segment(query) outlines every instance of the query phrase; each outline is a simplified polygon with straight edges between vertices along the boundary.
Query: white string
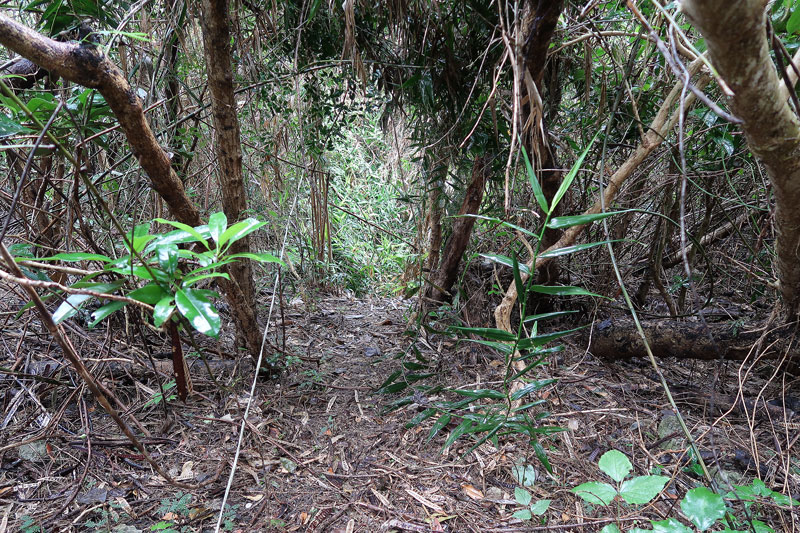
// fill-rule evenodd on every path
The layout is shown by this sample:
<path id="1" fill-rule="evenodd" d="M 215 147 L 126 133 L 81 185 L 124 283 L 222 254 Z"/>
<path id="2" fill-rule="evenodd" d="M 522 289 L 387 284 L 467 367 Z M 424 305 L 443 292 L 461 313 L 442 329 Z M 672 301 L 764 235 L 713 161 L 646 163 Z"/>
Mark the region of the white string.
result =
<path id="1" fill-rule="evenodd" d="M 264 328 L 261 345 L 249 394 L 240 427 L 236 450 L 233 461 L 228 481 L 226 486 L 217 521 L 214 532 L 219 533 L 224 514 L 225 506 L 231 490 L 234 477 L 237 467 L 247 420 L 254 396 L 256 386 L 263 358 L 267 332 L 270 324 L 276 298 L 279 279 L 280 267 L 278 265 L 278 272 L 276 272 L 272 295 L 266 324 Z M 284 257 L 290 224 L 287 223 L 281 246 L 279 257 Z M 289 213 L 290 220 L 296 208 L 300 185 L 304 179 L 299 179 L 292 206 Z"/>

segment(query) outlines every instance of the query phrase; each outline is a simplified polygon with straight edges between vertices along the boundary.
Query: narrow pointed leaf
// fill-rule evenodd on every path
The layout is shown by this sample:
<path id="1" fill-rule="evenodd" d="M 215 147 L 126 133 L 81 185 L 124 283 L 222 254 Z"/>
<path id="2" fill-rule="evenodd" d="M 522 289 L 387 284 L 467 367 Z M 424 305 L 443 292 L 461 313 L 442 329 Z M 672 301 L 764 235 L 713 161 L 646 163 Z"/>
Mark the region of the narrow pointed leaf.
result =
<path id="1" fill-rule="evenodd" d="M 549 214 L 550 210 L 540 184 L 523 145 L 521 149 L 527 172 L 529 182 L 532 188 L 534 195 L 540 207 L 545 214 Z"/>
<path id="2" fill-rule="evenodd" d="M 249 218 L 232 225 L 221 235 L 219 240 L 220 246 L 228 245 L 234 242 L 266 225 L 266 222 L 260 221 L 253 218 Z"/>
<path id="3" fill-rule="evenodd" d="M 608 244 L 608 243 L 619 242 L 619 240 L 613 240 L 609 241 L 599 241 L 588 243 L 584 243 L 576 245 L 564 247 L 549 251 L 542 252 L 538 257 L 547 258 L 552 258 L 570 254 L 592 248 L 598 246 Z"/>
<path id="4" fill-rule="evenodd" d="M 580 287 L 570 286 L 555 286 L 533 285 L 530 288 L 531 291 L 544 294 L 563 296 L 590 296 L 603 298 L 603 296 L 591 292 Z"/>
<path id="5" fill-rule="evenodd" d="M 127 302 L 117 301 L 113 301 L 96 310 L 91 315 L 93 319 L 88 325 L 89 328 L 92 328 L 110 315 L 126 306 Z"/>
<path id="6" fill-rule="evenodd" d="M 554 209 L 566 193 L 577 175 L 585 159 L 597 138 L 601 133 L 598 131 L 567 174 L 563 179 L 551 203 L 551 208 Z"/>
<path id="7" fill-rule="evenodd" d="M 622 211 L 606 212 L 567 216 L 556 217 L 550 220 L 546 226 L 552 229 L 565 229 L 573 226 L 589 224 L 618 214 L 630 212 L 632 210 L 620 210 Z"/>

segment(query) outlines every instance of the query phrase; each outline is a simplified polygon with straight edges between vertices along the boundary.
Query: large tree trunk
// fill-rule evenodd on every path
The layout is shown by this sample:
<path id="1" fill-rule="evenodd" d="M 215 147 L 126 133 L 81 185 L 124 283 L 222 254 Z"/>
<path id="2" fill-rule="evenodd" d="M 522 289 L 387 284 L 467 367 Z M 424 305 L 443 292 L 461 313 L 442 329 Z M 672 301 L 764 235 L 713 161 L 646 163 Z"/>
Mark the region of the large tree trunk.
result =
<path id="1" fill-rule="evenodd" d="M 792 317 L 800 311 L 800 262 L 797 257 L 800 244 L 800 162 L 800 123 L 782 93 L 782 84 L 771 59 L 767 37 L 765 0 L 683 0 L 681 8 L 703 35 L 714 66 L 732 93 L 729 100 L 733 111 L 742 121 L 742 127 L 753 155 L 763 162 L 773 186 L 776 207 L 775 216 L 777 271 L 784 304 Z"/>
<path id="2" fill-rule="evenodd" d="M 239 221 L 247 209 L 247 200 L 243 177 L 240 131 L 233 85 L 232 59 L 230 42 L 228 0 L 202 0 L 202 17 L 203 43 L 209 89 L 211 94 L 214 129 L 215 149 L 218 160 L 223 209 L 230 223 Z M 251 353 L 256 356 L 261 346 L 261 336 L 257 321 L 257 311 L 254 300 L 254 292 L 251 263 L 248 259 L 229 266 L 230 277 L 240 286 L 243 299 L 236 304 L 251 309 L 253 315 L 251 323 L 242 324 Z M 242 238 L 231 246 L 231 253 L 249 252 L 249 238 Z"/>

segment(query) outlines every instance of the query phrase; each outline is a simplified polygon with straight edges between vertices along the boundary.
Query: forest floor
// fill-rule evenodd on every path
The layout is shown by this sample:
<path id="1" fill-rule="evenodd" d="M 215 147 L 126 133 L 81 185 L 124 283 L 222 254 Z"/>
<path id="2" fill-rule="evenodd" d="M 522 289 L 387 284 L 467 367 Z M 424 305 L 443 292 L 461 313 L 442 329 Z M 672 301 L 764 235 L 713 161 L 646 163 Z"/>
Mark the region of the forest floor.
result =
<path id="1" fill-rule="evenodd" d="M 405 336 L 409 301 L 325 296 L 305 302 L 295 298 L 278 320 L 279 348 L 292 355 L 292 367 L 277 378 L 258 380 L 221 529 L 227 531 L 378 532 L 428 532 L 596 531 L 615 520 L 624 529 L 647 526 L 646 520 L 680 516 L 679 497 L 699 483 L 654 371 L 643 361 L 601 363 L 577 345 L 553 356 L 535 377 L 558 379 L 539 395 L 546 402 L 535 408 L 552 413 L 543 423 L 563 427 L 564 431 L 541 440 L 554 472 L 546 473 L 525 437 L 511 436 L 472 449 L 474 441 L 464 437 L 442 451 L 450 426 L 428 441 L 435 416 L 412 428 L 405 425 L 431 400 L 418 393 L 415 401 L 389 413 L 383 408 L 399 396 L 376 394 L 376 390 L 409 356 L 411 342 L 438 371 L 426 384 L 478 388 L 500 387 L 503 361 L 480 345 L 440 337 L 416 338 Z M 58 347 L 29 312 L 26 319 L 13 320 L 19 302 L 9 292 L 0 299 L 3 316 L 0 384 L 3 404 L 0 439 L 0 531 L 213 532 L 234 458 L 253 373 L 250 361 L 214 362 L 216 385 L 199 359 L 191 359 L 195 394 L 185 403 L 174 400 L 158 405 L 158 382 L 139 341 L 125 336 L 124 328 L 88 330 L 69 323 L 66 330 L 93 373 L 115 396 L 125 417 L 140 422 L 138 433 L 156 461 L 188 487 L 176 487 L 154 472 L 62 361 Z M 689 395 L 681 401 L 689 426 L 712 469 L 747 484 L 758 468 L 769 487 L 798 494 L 797 469 L 781 463 L 787 455 L 776 448 L 788 440 L 797 448 L 797 423 L 744 416 L 733 412 L 721 416 Z M 608 481 L 596 464 L 601 454 L 614 447 L 629 456 L 637 476 L 658 470 L 672 480 L 653 505 L 590 507 L 569 490 L 588 480 Z M 672 362 L 665 364 L 668 380 L 708 392 L 715 374 L 718 390 L 736 391 L 738 364 Z M 525 522 L 511 515 L 522 508 L 515 500 L 515 464 L 535 471 L 531 501 L 553 500 L 544 515 Z M 758 511 L 778 532 L 800 529 L 798 514 L 765 505 Z M 762 378 L 752 375 L 747 388 L 757 395 Z"/>

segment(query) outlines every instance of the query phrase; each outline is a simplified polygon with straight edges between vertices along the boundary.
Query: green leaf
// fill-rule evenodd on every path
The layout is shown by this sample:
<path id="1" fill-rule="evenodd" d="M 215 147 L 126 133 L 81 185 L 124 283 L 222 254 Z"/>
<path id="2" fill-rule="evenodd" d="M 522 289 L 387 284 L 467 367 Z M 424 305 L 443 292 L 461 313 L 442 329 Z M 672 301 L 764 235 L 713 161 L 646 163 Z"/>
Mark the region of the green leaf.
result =
<path id="1" fill-rule="evenodd" d="M 502 255 L 496 254 L 478 254 L 482 257 L 489 260 L 509 267 L 514 268 L 514 263 L 512 259 L 508 257 Z M 528 275 L 530 274 L 530 269 L 524 264 L 519 264 L 519 271 Z"/>
<path id="2" fill-rule="evenodd" d="M 154 305 L 165 297 L 170 296 L 162 287 L 155 283 L 150 283 L 142 287 L 131 291 L 127 296 L 132 299 L 151 305 Z"/>
<path id="3" fill-rule="evenodd" d="M 189 276 L 185 278 L 182 283 L 183 287 L 187 287 L 199 281 L 210 278 L 216 278 L 220 277 L 230 281 L 230 277 L 227 273 L 215 272 L 194 276 Z"/>
<path id="4" fill-rule="evenodd" d="M 565 229 L 573 226 L 580 225 L 589 224 L 618 214 L 630 212 L 632 210 L 621 210 L 623 211 L 607 212 L 567 216 L 555 217 L 548 222 L 547 227 L 554 229 Z"/>
<path id="5" fill-rule="evenodd" d="M 516 464 L 511 467 L 511 473 L 514 478 L 520 485 L 530 487 L 534 485 L 537 475 L 534 466 L 530 464 Z"/>
<path id="6" fill-rule="evenodd" d="M 618 526 L 615 524 L 607 524 L 607 525 L 603 527 L 600 531 L 600 533 L 622 533 Z"/>
<path id="7" fill-rule="evenodd" d="M 279 258 L 271 254 L 267 253 L 254 253 L 244 252 L 226 256 L 227 259 L 234 259 L 245 258 L 264 263 L 277 263 L 281 265 L 284 265 L 283 261 Z"/>
<path id="8" fill-rule="evenodd" d="M 512 268 L 513 276 L 517 293 L 520 300 L 521 301 L 525 299 L 525 288 L 522 281 L 520 273 L 520 266 L 518 261 L 516 252 L 512 254 Z"/>
<path id="9" fill-rule="evenodd" d="M 516 340 L 516 335 L 507 331 L 496 328 L 470 327 L 452 326 L 449 329 L 469 334 L 473 334 L 495 340 L 512 342 Z"/>
<path id="10" fill-rule="evenodd" d="M 793 11 L 786 24 L 786 28 L 787 32 L 795 34 L 800 33 L 800 6 L 795 6 Z"/>
<path id="11" fill-rule="evenodd" d="M 175 295 L 175 302 L 179 311 L 190 323 L 194 329 L 203 334 L 213 337 L 217 337 L 219 333 L 221 322 L 220 317 L 218 312 L 202 292 L 198 290 L 188 288 L 178 290 Z"/>
<path id="12" fill-rule="evenodd" d="M 153 318 L 155 327 L 161 327 L 162 325 L 169 317 L 175 309 L 175 305 L 173 305 L 173 296 L 168 296 L 159 301 L 155 306 L 153 314 Z"/>
<path id="13" fill-rule="evenodd" d="M 89 328 L 92 328 L 110 315 L 126 306 L 127 302 L 117 301 L 112 301 L 112 302 L 101 307 L 92 313 L 91 315 L 93 319 L 88 325 Z"/>
<path id="14" fill-rule="evenodd" d="M 546 215 L 549 214 L 550 210 L 540 184 L 528 157 L 524 146 L 521 146 L 522 155 L 526 166 L 529 182 L 532 188 L 535 197 L 541 209 Z"/>
<path id="15" fill-rule="evenodd" d="M 568 310 L 566 311 L 562 311 L 543 313 L 529 316 L 525 317 L 524 322 L 527 323 L 551 318 L 558 317 L 579 312 L 578 310 Z"/>
<path id="16" fill-rule="evenodd" d="M 537 391 L 546 386 L 554 383 L 558 380 L 554 379 L 544 379 L 540 380 L 537 380 L 527 384 L 522 388 L 512 394 L 511 399 L 513 400 L 517 400 L 527 395 Z"/>
<path id="17" fill-rule="evenodd" d="M 541 258 L 552 258 L 570 254 L 613 242 L 618 242 L 618 240 L 614 240 L 610 241 L 598 241 L 589 243 L 585 243 L 561 248 L 549 251 L 545 251 L 538 255 Z"/>
<path id="18" fill-rule="evenodd" d="M 248 218 L 233 225 L 229 228 L 220 236 L 219 245 L 224 246 L 227 244 L 226 248 L 236 241 L 266 225 L 266 222 L 260 221 L 253 218 Z"/>
<path id="19" fill-rule="evenodd" d="M 37 259 L 37 261 L 61 261 L 68 262 L 91 261 L 111 262 L 113 259 L 101 254 L 73 252 L 75 253 L 59 253 L 52 256 Z"/>
<path id="20" fill-rule="evenodd" d="M 656 497 L 663 489 L 666 484 L 669 480 L 667 476 L 653 475 L 640 476 L 623 482 L 619 490 L 620 495 L 626 502 L 636 505 L 642 505 L 648 503 Z"/>
<path id="21" fill-rule="evenodd" d="M 662 521 L 651 521 L 653 528 L 652 533 L 693 533 L 692 529 L 684 525 L 674 518 L 670 518 Z"/>
<path id="22" fill-rule="evenodd" d="M 53 315 L 53 320 L 57 324 L 75 315 L 82 305 L 90 299 L 95 297 L 91 295 L 77 294 L 72 294 L 57 308 Z M 123 284 L 122 280 L 108 283 L 79 283 L 73 284 L 73 288 L 80 288 L 89 289 L 101 293 L 113 293 Z"/>
<path id="23" fill-rule="evenodd" d="M 583 152 L 576 161 L 567 174 L 562 180 L 560 185 L 551 203 L 551 209 L 555 209 L 555 208 L 566 193 L 577 175 L 587 155 L 600 134 L 599 130 L 591 140 Z"/>
<path id="24" fill-rule="evenodd" d="M 459 438 L 465 434 L 473 432 L 475 428 L 478 424 L 472 420 L 468 419 L 464 419 L 450 434 L 442 448 L 442 451 L 446 449 L 450 446 Z"/>
<path id="25" fill-rule="evenodd" d="M 512 515 L 513 518 L 524 521 L 531 520 L 532 516 L 531 510 L 527 509 L 523 509 L 521 510 L 515 511 Z"/>
<path id="26" fill-rule="evenodd" d="M 627 456 L 617 450 L 612 449 L 605 453 L 601 457 L 598 463 L 599 468 L 616 482 L 621 482 L 631 470 L 632 466 Z"/>
<path id="27" fill-rule="evenodd" d="M 539 516 L 543 515 L 547 510 L 551 504 L 552 500 L 544 499 L 546 500 L 539 500 L 532 505 L 530 507 L 531 512 L 536 515 Z"/>
<path id="28" fill-rule="evenodd" d="M 217 243 L 217 247 L 221 249 L 222 243 L 219 239 L 227 229 L 227 218 L 224 212 L 216 212 L 210 215 L 208 224 L 209 230 L 211 234 L 211 238 Z"/>
<path id="29" fill-rule="evenodd" d="M 451 218 L 469 217 L 477 219 L 484 220 L 504 226 L 514 230 L 519 231 L 528 236 L 533 238 L 538 241 L 538 235 L 531 231 L 518 225 L 499 219 L 499 218 L 481 215 L 467 214 L 463 215 L 455 215 Z"/>
<path id="30" fill-rule="evenodd" d="M 698 487 L 688 491 L 680 505 L 683 512 L 695 525 L 701 532 L 711 528 L 716 521 L 724 516 L 725 512 L 725 504 L 723 498 L 706 487 Z"/>
<path id="31" fill-rule="evenodd" d="M 586 482 L 570 490 L 587 502 L 596 505 L 608 506 L 614 499 L 617 494 L 616 488 L 606 483 L 598 482 Z"/>
<path id="32" fill-rule="evenodd" d="M 428 441 L 432 440 L 440 430 L 447 426 L 450 422 L 452 417 L 449 413 L 444 413 L 439 417 L 433 425 L 429 433 L 427 440 Z"/>
<path id="33" fill-rule="evenodd" d="M 423 421 L 429 418 L 438 412 L 433 408 L 428 408 L 423 411 L 415 416 L 415 417 L 405 424 L 405 428 L 412 428 L 418 425 Z"/>
<path id="34" fill-rule="evenodd" d="M 0 113 L 0 139 L 14 135 L 18 133 L 31 131 L 31 130 L 23 126 L 2 113 Z M 5 78 L 10 76 L 1 76 Z"/>
<path id="35" fill-rule="evenodd" d="M 516 502 L 520 505 L 524 506 L 528 506 L 531 502 L 532 498 L 531 494 L 525 489 L 520 487 L 516 487 L 514 493 Z"/>
<path id="36" fill-rule="evenodd" d="M 601 298 L 605 298 L 603 296 L 591 292 L 580 287 L 570 286 L 555 286 L 533 285 L 530 288 L 531 291 L 544 294 L 563 296 L 589 296 Z"/>
<path id="37" fill-rule="evenodd" d="M 156 247 L 157 255 L 160 268 L 170 276 L 174 276 L 177 267 L 179 255 L 178 252 L 178 248 L 176 244 L 161 244 Z"/>
<path id="38" fill-rule="evenodd" d="M 203 236 L 200 231 L 204 229 L 209 232 L 210 237 L 210 231 L 207 226 L 202 226 L 195 228 L 179 222 L 166 220 L 167 219 L 156 218 L 155 221 L 161 223 L 170 225 L 191 235 L 197 241 L 201 242 L 206 249 L 210 249 L 207 240 Z"/>
<path id="39" fill-rule="evenodd" d="M 476 389 L 472 390 L 460 389 L 450 389 L 454 392 L 459 395 L 477 399 L 487 399 L 504 400 L 506 397 L 505 392 L 492 389 Z"/>

